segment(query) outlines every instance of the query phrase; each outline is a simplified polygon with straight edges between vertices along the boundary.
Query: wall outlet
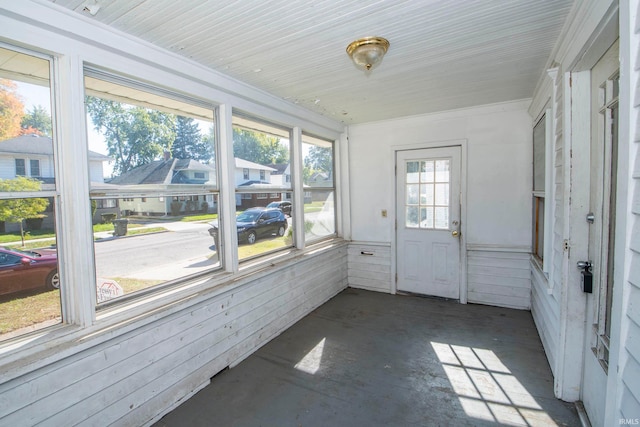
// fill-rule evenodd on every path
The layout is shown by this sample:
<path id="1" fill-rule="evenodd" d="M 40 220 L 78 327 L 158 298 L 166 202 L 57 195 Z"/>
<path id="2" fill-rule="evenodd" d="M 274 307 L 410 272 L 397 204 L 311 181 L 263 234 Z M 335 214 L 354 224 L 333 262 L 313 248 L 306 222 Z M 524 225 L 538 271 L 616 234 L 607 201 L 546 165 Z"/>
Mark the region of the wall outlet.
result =
<path id="1" fill-rule="evenodd" d="M 381 216 L 384 218 L 388 217 L 387 216 L 387 211 L 388 210 L 385 209 L 381 210 Z"/>

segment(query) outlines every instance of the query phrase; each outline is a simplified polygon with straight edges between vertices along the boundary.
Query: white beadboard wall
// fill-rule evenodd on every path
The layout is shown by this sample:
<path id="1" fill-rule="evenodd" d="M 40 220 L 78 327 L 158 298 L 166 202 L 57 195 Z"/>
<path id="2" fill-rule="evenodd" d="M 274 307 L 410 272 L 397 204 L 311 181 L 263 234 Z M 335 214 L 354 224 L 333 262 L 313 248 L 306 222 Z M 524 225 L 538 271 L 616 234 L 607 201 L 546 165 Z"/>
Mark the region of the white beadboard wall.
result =
<path id="1" fill-rule="evenodd" d="M 393 286 L 391 268 L 391 249 L 389 243 L 361 242 L 353 242 L 349 244 L 348 255 L 348 283 L 350 287 L 388 293 L 393 293 Z"/>
<path id="2" fill-rule="evenodd" d="M 483 248 L 479 246 L 467 247 L 467 262 L 468 302 L 520 309 L 530 309 L 531 284 L 530 273 L 530 256 L 528 248 Z"/>
<path id="3" fill-rule="evenodd" d="M 224 291 L 156 321 L 52 364 L 0 385 L 0 425 L 13 426 L 36 425 L 49 426 L 72 425 L 144 425 L 155 420 L 208 383 L 210 378 L 225 367 L 234 365 L 347 286 L 347 243 L 335 245 L 316 254 L 308 254 L 265 273 L 258 273 L 257 279 L 246 278 L 228 291 Z"/>

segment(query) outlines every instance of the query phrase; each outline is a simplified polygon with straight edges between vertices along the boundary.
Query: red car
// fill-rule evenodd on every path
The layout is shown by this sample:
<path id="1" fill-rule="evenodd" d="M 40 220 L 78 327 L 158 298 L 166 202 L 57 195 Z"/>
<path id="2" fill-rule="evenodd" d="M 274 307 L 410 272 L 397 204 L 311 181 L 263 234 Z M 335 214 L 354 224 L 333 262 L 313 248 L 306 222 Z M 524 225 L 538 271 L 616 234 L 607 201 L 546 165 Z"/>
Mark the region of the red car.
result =
<path id="1" fill-rule="evenodd" d="M 28 290 L 41 288 L 50 289 L 58 289 L 60 285 L 58 270 L 56 249 L 43 249 L 24 251 L 4 247 L 0 247 L 0 295 L 5 295 Z"/>

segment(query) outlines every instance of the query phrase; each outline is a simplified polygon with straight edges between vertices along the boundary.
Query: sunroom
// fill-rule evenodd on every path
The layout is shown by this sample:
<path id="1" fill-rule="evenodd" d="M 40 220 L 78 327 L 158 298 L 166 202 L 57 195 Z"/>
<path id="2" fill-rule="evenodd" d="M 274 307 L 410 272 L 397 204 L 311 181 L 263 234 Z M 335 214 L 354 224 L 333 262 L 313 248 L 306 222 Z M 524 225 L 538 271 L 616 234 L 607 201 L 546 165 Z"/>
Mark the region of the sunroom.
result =
<path id="1" fill-rule="evenodd" d="M 0 313 L 0 425 L 151 425 L 214 381 L 225 384 L 221 372 L 240 370 L 259 350 L 289 334 L 307 341 L 292 366 L 311 380 L 329 353 L 328 333 L 298 332 L 309 320 L 352 315 L 364 301 L 375 308 L 360 327 L 373 337 L 403 337 L 401 353 L 420 344 L 395 321 L 406 314 L 429 334 L 427 350 L 442 370 L 440 389 L 417 385 L 409 376 L 395 386 L 419 393 L 442 393 L 462 409 L 455 419 L 466 424 L 636 424 L 640 422 L 640 286 L 638 260 L 636 169 L 638 0 L 441 2 L 405 1 L 234 2 L 87 0 L 1 0 L 0 9 Z M 503 375 L 497 349 L 455 345 L 484 330 L 507 352 L 539 347 L 533 372 L 547 372 L 548 395 L 573 414 L 569 422 L 543 405 L 512 399 L 503 413 L 475 382 L 478 398 L 461 393 L 448 358 L 454 356 L 469 379 L 464 351 L 474 353 L 493 380 Z M 381 355 L 355 349 L 360 337 L 341 339 L 353 351 L 362 376 L 380 377 L 367 367 Z M 440 412 L 433 418 L 373 418 L 373 424 L 447 424 Z M 52 145 L 40 150 L 2 148 L 29 136 Z M 267 411 L 242 425 L 294 423 L 296 418 L 270 418 Z M 358 44 L 378 62 L 362 67 L 351 53 Z M 530 345 L 518 340 L 516 324 L 533 340 Z M 351 419 L 336 417 L 332 424 L 354 425 Z M 290 212 L 270 207 L 291 201 Z M 393 371 L 393 363 L 382 363 L 381 370 Z"/>

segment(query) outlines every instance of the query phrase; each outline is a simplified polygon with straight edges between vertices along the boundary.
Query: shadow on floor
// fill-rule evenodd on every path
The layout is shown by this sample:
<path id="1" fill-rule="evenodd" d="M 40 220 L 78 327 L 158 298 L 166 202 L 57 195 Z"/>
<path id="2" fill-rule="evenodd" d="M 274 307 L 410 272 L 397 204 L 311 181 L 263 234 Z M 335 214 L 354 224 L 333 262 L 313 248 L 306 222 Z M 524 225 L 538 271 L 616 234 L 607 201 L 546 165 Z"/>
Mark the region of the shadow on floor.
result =
<path id="1" fill-rule="evenodd" d="M 208 386 L 156 423 L 156 427 L 191 426 L 480 426 L 510 425 L 539 426 L 578 426 L 579 422 L 573 406 L 553 397 L 553 379 L 532 319 L 531 312 L 406 296 L 396 296 L 353 289 L 347 289 L 306 317 L 237 366 L 216 376 Z"/>

